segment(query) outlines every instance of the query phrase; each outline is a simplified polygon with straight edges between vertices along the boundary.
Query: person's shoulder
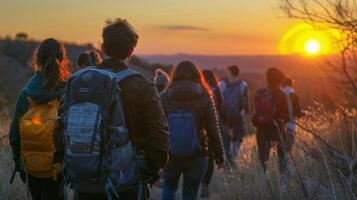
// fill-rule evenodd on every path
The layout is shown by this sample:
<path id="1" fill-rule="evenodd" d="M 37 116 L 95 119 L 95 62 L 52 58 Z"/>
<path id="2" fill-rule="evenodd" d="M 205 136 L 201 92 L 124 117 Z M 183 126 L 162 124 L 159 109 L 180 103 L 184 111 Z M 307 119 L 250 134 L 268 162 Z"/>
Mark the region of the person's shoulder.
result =
<path id="1" fill-rule="evenodd" d="M 202 106 L 205 105 L 209 104 L 212 101 L 214 101 L 214 95 L 213 91 L 210 91 L 205 88 L 202 85 L 202 89 L 201 87 L 202 91 L 200 97 L 198 99 L 200 103 L 201 101 Z"/>
<path id="2" fill-rule="evenodd" d="M 122 84 L 125 85 L 129 85 L 134 88 L 131 89 L 145 89 L 145 88 L 154 86 L 154 83 L 151 81 L 145 78 L 142 74 L 138 73 L 139 74 L 130 75 L 132 76 L 128 77 L 122 81 Z"/>
<path id="3" fill-rule="evenodd" d="M 248 85 L 248 83 L 246 81 L 242 80 L 240 80 L 240 84 L 244 86 L 245 87 L 249 86 Z"/>
<path id="4" fill-rule="evenodd" d="M 28 94 L 26 90 L 26 87 L 22 88 L 18 94 L 18 98 L 17 96 L 18 100 L 22 100 L 27 98 L 28 96 Z"/>
<path id="5" fill-rule="evenodd" d="M 141 74 L 137 74 L 123 80 L 121 83 L 121 88 L 125 93 L 129 93 L 136 96 L 138 98 L 144 97 L 150 95 L 148 96 L 153 96 L 157 95 L 158 97 L 158 92 L 153 82 L 147 79 L 142 75 Z M 135 100 L 141 100 L 139 99 L 132 99 Z"/>

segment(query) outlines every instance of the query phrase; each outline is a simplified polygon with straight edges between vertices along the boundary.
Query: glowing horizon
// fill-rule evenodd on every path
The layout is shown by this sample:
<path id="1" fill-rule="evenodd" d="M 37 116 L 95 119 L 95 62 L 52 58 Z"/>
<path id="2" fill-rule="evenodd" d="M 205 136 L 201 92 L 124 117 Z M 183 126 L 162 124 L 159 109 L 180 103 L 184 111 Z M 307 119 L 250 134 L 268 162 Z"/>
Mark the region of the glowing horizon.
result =
<path id="1" fill-rule="evenodd" d="M 140 36 L 136 54 L 175 54 L 180 53 L 210 55 L 274 55 L 287 53 L 281 51 L 281 40 L 296 22 L 285 18 L 279 18 L 276 1 L 270 0 L 254 0 L 242 2 L 234 0 L 228 0 L 221 2 L 210 0 L 200 0 L 192 1 L 186 0 L 174 1 L 158 0 L 147 3 L 147 1 L 133 0 L 125 2 L 114 0 L 99 1 L 95 0 L 80 0 L 72 1 L 68 0 L 56 1 L 33 0 L 29 1 L 21 0 L 2 0 L 0 8 L 0 36 L 14 35 L 18 32 L 27 32 L 31 38 L 42 40 L 49 37 L 53 37 L 62 41 L 80 43 L 80 44 L 91 43 L 97 47 L 101 42 L 101 32 L 105 19 L 118 17 L 125 18 L 135 27 Z M 296 52 L 288 52 L 293 54 Z"/>

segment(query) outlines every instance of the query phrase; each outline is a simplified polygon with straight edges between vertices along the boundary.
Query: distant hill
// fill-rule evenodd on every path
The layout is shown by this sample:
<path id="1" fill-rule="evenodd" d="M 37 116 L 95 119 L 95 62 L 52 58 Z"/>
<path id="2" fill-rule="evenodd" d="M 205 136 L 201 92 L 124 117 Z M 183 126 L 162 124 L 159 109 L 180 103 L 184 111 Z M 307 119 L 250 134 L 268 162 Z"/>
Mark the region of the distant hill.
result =
<path id="1" fill-rule="evenodd" d="M 176 54 L 174 55 L 138 55 L 143 59 L 148 62 L 159 62 L 163 64 L 173 64 L 175 65 L 181 61 L 185 60 L 189 60 L 194 62 L 204 69 L 222 69 L 227 66 L 234 64 L 240 66 L 242 73 L 246 74 L 249 73 L 264 73 L 268 67 L 278 67 L 285 71 L 304 76 L 317 71 L 316 66 L 321 66 L 324 62 L 325 58 L 310 58 L 294 55 L 290 55 L 286 56 L 282 55 L 222 55 L 224 56 L 216 55 L 203 55 L 181 54 Z"/>
<path id="2" fill-rule="evenodd" d="M 0 41 L 0 53 L 7 56 L 12 58 L 21 63 L 26 66 L 29 62 L 34 50 L 35 50 L 39 43 L 39 41 L 31 40 L 17 40 L 3 39 L 1 40 Z M 74 62 L 75 64 L 77 56 L 84 51 L 95 49 L 91 44 L 82 45 L 70 43 L 64 43 L 65 46 L 68 52 L 69 57 L 73 64 Z"/>
<path id="3" fill-rule="evenodd" d="M 33 70 L 31 68 L 31 61 L 33 53 L 36 48 L 39 44 L 40 41 L 23 39 L 19 40 L 5 39 L 0 39 L 0 99 L 5 98 L 9 103 L 14 103 L 17 95 L 19 91 L 23 88 L 26 83 L 33 74 Z M 83 45 L 68 43 L 64 43 L 66 48 L 68 52 L 68 56 L 71 62 L 71 67 L 73 71 L 77 70 L 75 66 L 76 60 L 80 54 L 85 51 L 96 49 L 90 44 Z M 140 58 L 134 56 L 131 61 L 134 63 L 131 67 L 138 71 L 148 78 L 148 79 L 152 79 L 153 75 L 153 71 L 161 65 L 157 64 L 151 64 L 143 62 Z"/>
<path id="4" fill-rule="evenodd" d="M 30 40 L 21 40 L 1 39 L 0 42 L 0 95 L 6 99 L 11 103 L 13 103 L 19 91 L 26 83 L 33 73 L 31 66 L 31 61 L 32 55 L 39 43 L 38 41 Z M 66 42 L 65 47 L 67 48 L 69 57 L 72 63 L 75 63 L 75 59 L 79 56 L 80 53 L 87 50 L 93 49 L 92 45 L 87 45 L 67 44 Z"/>
<path id="5" fill-rule="evenodd" d="M 193 61 L 205 69 L 213 69 L 221 78 L 225 78 L 224 67 L 228 65 L 235 64 L 240 66 L 242 74 L 242 79 L 246 80 L 250 86 L 251 96 L 258 89 L 265 85 L 265 78 L 264 73 L 268 67 L 279 67 L 287 74 L 297 81 L 297 89 L 300 94 L 303 94 L 301 98 L 304 106 L 311 105 L 313 101 L 334 102 L 336 97 L 336 90 L 331 87 L 330 81 L 323 76 L 324 75 L 318 67 L 324 64 L 324 58 L 305 58 L 298 56 L 244 56 L 240 55 L 234 56 L 218 56 L 201 55 L 179 54 L 175 55 L 145 55 L 133 56 L 130 60 L 130 66 L 143 74 L 149 79 L 152 79 L 154 72 L 158 67 L 170 72 L 175 64 L 184 60 L 189 60 Z M 30 62 L 33 52 L 40 42 L 29 40 L 22 40 L 0 39 L 0 96 L 8 100 L 11 104 L 15 102 L 16 97 L 19 91 L 26 83 L 33 73 L 31 67 Z M 72 66 L 73 70 L 75 70 L 74 64 L 79 54 L 84 51 L 93 49 L 93 45 L 82 45 L 65 43 Z"/>

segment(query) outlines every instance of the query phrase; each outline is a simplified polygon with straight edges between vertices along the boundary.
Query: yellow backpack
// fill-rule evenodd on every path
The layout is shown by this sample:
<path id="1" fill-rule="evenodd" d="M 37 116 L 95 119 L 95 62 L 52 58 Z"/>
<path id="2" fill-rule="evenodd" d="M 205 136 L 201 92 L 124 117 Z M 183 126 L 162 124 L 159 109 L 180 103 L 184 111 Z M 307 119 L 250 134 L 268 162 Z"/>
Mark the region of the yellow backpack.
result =
<path id="1" fill-rule="evenodd" d="M 57 99 L 44 104 L 35 103 L 31 98 L 28 98 L 30 105 L 29 109 L 21 119 L 20 122 L 20 128 L 21 158 L 26 172 L 35 177 L 40 178 L 48 178 L 53 177 L 56 181 L 57 176 L 61 171 L 61 163 L 55 163 L 54 154 L 56 151 L 56 146 L 54 140 L 54 136 L 57 125 L 59 102 Z"/>

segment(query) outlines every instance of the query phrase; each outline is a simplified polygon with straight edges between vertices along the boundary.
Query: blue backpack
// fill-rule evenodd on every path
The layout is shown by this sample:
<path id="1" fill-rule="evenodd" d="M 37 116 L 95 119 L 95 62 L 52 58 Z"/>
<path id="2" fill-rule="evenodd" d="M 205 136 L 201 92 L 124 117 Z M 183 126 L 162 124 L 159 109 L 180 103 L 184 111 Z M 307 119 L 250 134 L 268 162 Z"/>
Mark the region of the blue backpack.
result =
<path id="1" fill-rule="evenodd" d="M 200 139 L 198 135 L 197 129 L 197 125 L 195 119 L 194 113 L 187 109 L 183 108 L 179 108 L 174 110 L 168 114 L 169 134 L 170 147 L 169 151 L 171 155 L 183 157 L 185 156 L 189 156 L 200 151 Z"/>
<path id="2" fill-rule="evenodd" d="M 246 84 L 242 81 L 238 81 L 238 82 L 232 84 L 228 83 L 225 86 L 225 88 L 223 92 L 224 101 L 226 105 L 227 115 L 228 118 L 231 119 L 236 118 L 240 116 L 240 113 L 244 108 L 246 101 L 245 97 L 244 96 L 244 92 L 246 88 Z"/>
<path id="3" fill-rule="evenodd" d="M 110 200 L 111 196 L 132 185 L 140 182 L 140 178 L 138 174 L 138 169 L 139 159 L 129 139 L 128 132 L 125 121 L 120 93 L 119 83 L 128 77 L 140 74 L 130 69 L 125 70 L 118 73 L 93 67 L 88 67 L 73 74 L 68 82 L 66 93 L 64 98 L 63 113 L 61 116 L 62 128 L 64 133 L 65 151 L 64 157 L 65 179 L 65 186 L 70 183 L 75 192 L 102 194 L 107 194 Z M 64 191 L 66 197 L 66 191 Z"/>

